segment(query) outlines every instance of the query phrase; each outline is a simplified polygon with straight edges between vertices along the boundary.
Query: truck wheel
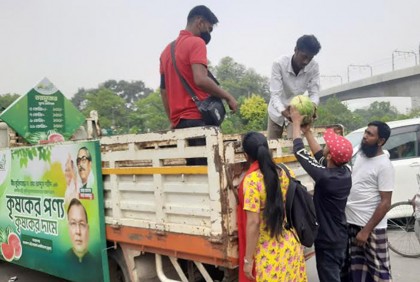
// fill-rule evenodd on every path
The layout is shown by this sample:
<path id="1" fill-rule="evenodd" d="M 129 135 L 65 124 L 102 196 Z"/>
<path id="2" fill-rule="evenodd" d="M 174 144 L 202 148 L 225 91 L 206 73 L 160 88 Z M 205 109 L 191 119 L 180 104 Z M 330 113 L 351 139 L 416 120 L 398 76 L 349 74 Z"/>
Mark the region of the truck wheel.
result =
<path id="1" fill-rule="evenodd" d="M 130 282 L 130 278 L 128 270 L 126 265 L 122 251 L 119 247 L 118 249 L 112 249 L 108 250 L 108 261 L 109 267 L 110 281 L 113 282 Z"/>

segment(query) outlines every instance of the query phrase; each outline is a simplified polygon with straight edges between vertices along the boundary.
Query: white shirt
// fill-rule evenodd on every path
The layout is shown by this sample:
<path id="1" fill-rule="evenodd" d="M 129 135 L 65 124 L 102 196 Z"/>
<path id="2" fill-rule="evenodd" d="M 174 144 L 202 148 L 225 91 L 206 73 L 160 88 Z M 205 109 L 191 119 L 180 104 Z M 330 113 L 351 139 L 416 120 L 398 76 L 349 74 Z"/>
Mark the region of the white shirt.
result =
<path id="1" fill-rule="evenodd" d="M 383 154 L 372 158 L 367 158 L 364 154 L 360 152 L 357 157 L 353 167 L 352 178 L 352 187 L 347 201 L 346 212 L 347 222 L 359 226 L 364 227 L 373 215 L 381 200 L 380 192 L 392 192 L 394 188 L 394 169 L 392 164 L 387 155 Z M 382 229 L 387 227 L 387 220 L 385 216 L 375 228 L 380 228 Z"/>
<path id="2" fill-rule="evenodd" d="M 79 189 L 83 187 L 88 188 L 93 188 L 95 179 L 92 169 L 89 173 L 86 183 L 82 183 L 82 181 L 79 174 L 78 181 L 78 187 L 80 187 Z"/>
<path id="3" fill-rule="evenodd" d="M 292 56 L 283 56 L 276 59 L 273 63 L 270 84 L 270 91 L 271 95 L 268 109 L 268 113 L 272 121 L 280 125 L 284 123 L 284 118 L 281 113 L 289 105 L 292 98 L 296 96 L 307 92 L 307 94 L 314 103 L 319 104 L 319 98 L 318 94 L 320 89 L 319 68 L 318 63 L 313 60 L 296 75 L 293 70 L 292 63 Z"/>

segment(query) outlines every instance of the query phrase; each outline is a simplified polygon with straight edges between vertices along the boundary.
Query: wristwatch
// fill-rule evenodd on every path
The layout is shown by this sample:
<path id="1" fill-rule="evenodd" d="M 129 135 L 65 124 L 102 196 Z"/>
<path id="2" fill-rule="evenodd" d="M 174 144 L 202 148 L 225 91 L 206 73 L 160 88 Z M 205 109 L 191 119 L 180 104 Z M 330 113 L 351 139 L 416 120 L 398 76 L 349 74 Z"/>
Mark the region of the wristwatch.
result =
<path id="1" fill-rule="evenodd" d="M 247 260 L 249 259 L 244 258 L 244 263 L 245 265 L 250 264 L 252 264 L 252 260 Z"/>

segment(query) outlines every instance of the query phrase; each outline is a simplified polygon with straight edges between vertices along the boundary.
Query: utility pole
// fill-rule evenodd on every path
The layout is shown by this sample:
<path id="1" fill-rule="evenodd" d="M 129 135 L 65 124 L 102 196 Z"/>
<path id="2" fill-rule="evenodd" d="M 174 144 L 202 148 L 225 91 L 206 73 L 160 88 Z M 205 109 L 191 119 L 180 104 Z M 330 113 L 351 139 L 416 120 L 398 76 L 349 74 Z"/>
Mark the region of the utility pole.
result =
<path id="1" fill-rule="evenodd" d="M 404 51 L 394 50 L 392 54 L 392 71 L 396 70 L 395 69 L 395 64 L 394 62 L 395 58 L 395 54 L 398 55 L 414 55 L 415 61 L 415 65 L 417 65 L 417 54 L 413 51 Z M 419 57 L 420 55 L 420 44 L 419 46 Z"/>
<path id="2" fill-rule="evenodd" d="M 340 84 L 343 84 L 343 79 L 341 75 L 322 75 L 319 77 L 324 78 L 339 78 L 340 80 Z"/>
<path id="3" fill-rule="evenodd" d="M 321 80 L 323 78 L 329 78 L 338 79 L 336 78 L 340 79 L 340 84 L 343 84 L 343 79 L 341 75 L 322 75 L 320 76 Z M 324 90 L 323 84 L 322 86 L 322 81 L 321 83 L 321 86 Z M 328 84 L 327 88 L 329 88 L 333 86 L 329 86 Z"/>
<path id="4" fill-rule="evenodd" d="M 370 76 L 374 75 L 373 74 L 373 71 L 372 66 L 368 65 L 369 64 L 363 65 L 356 65 L 350 64 L 352 65 L 348 65 L 347 70 L 347 74 L 348 82 L 350 82 L 350 77 L 349 72 L 350 74 L 350 68 L 357 68 L 361 69 L 368 68 L 370 69 Z"/>

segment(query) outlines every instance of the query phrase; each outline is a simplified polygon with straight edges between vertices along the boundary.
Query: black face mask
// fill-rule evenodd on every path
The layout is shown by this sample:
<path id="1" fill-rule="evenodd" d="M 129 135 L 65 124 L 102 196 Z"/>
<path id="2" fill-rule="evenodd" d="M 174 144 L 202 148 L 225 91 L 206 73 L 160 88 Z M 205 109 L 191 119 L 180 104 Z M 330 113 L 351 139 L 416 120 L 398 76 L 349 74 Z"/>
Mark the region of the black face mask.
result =
<path id="1" fill-rule="evenodd" d="M 206 45 L 210 42 L 211 38 L 211 34 L 208 32 L 201 32 L 200 35 L 200 39 L 201 37 L 204 41 Z"/>
<path id="2" fill-rule="evenodd" d="M 372 145 L 364 144 L 362 141 L 361 146 L 361 150 L 365 155 L 366 157 L 370 158 L 375 157 L 378 151 L 379 145 L 377 144 Z"/>

